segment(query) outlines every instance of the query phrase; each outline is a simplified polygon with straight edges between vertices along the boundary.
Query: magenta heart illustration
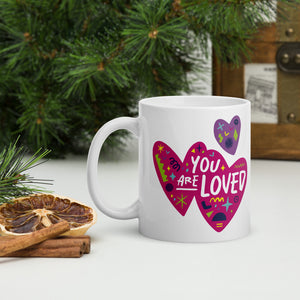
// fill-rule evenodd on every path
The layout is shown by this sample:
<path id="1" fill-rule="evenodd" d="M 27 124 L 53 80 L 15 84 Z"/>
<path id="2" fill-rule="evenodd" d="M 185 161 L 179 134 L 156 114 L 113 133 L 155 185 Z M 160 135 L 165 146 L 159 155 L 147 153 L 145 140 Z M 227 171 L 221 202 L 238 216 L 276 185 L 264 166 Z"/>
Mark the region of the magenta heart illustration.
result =
<path id="1" fill-rule="evenodd" d="M 240 135 L 241 123 L 239 116 L 234 116 L 229 124 L 224 120 L 223 119 L 219 119 L 215 122 L 214 127 L 214 134 L 217 141 L 224 150 L 229 153 L 229 154 L 234 155 L 237 149 L 238 144 Z"/>
<path id="2" fill-rule="evenodd" d="M 234 216 L 242 200 L 247 182 L 247 163 L 245 158 L 239 158 L 230 168 L 224 158 L 217 150 L 208 150 L 203 142 L 194 143 L 187 152 L 183 162 L 168 145 L 161 141 L 156 141 L 153 147 L 153 158 L 156 171 L 159 181 L 169 201 L 176 210 L 184 217 L 191 203 L 195 197 L 198 206 L 203 216 L 207 222 L 215 231 L 220 232 L 226 228 Z"/>

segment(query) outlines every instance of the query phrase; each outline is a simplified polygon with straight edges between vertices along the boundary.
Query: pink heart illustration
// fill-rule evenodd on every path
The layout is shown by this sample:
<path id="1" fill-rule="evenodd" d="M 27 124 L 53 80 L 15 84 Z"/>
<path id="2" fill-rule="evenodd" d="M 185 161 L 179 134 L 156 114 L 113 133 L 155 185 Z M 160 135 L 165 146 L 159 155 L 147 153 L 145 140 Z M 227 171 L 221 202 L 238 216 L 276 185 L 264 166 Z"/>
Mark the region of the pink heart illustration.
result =
<path id="1" fill-rule="evenodd" d="M 247 163 L 245 158 L 239 158 L 230 168 L 224 158 L 217 150 L 208 150 L 203 142 L 198 142 L 192 145 L 188 151 L 183 162 L 168 145 L 160 141 L 156 141 L 153 147 L 153 156 L 154 164 L 159 181 L 163 189 L 165 194 L 174 208 L 184 217 L 194 197 L 201 212 L 206 221 L 215 231 L 220 232 L 228 225 L 235 214 L 242 200 L 247 181 Z"/>
<path id="2" fill-rule="evenodd" d="M 234 116 L 229 124 L 224 120 L 223 119 L 219 119 L 215 122 L 214 127 L 214 134 L 215 138 L 222 148 L 227 152 L 232 155 L 234 155 L 237 149 L 238 144 L 240 135 L 241 123 L 239 116 Z"/>

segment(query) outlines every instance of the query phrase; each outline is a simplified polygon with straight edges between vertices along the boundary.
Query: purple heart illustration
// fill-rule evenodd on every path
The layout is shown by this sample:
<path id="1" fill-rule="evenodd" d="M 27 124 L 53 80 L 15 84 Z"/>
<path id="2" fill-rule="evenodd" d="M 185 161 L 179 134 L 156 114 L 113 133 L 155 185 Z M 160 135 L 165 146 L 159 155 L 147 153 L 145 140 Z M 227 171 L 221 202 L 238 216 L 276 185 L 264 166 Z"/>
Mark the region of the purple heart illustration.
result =
<path id="1" fill-rule="evenodd" d="M 237 149 L 238 144 L 240 135 L 241 123 L 239 116 L 234 116 L 231 121 L 232 122 L 228 123 L 224 120 L 223 119 L 219 119 L 215 122 L 214 127 L 214 134 L 217 141 L 220 146 L 227 152 L 232 155 L 234 155 Z"/>

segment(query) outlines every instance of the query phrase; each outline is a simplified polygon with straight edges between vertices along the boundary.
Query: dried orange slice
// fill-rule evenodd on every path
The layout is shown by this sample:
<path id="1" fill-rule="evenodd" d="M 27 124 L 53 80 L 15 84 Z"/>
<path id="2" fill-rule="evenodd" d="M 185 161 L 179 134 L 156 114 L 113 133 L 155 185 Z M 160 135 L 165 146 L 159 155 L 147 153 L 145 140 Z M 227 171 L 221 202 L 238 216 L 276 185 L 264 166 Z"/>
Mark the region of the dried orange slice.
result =
<path id="1" fill-rule="evenodd" d="M 96 221 L 96 214 L 93 209 L 81 203 L 70 198 L 47 194 L 36 194 L 28 196 L 14 199 L 12 203 L 6 203 L 0 206 L 0 227 L 2 235 L 13 235 L 26 234 L 49 226 L 63 220 L 69 221 L 70 226 L 70 230 L 62 235 L 83 235 Z"/>

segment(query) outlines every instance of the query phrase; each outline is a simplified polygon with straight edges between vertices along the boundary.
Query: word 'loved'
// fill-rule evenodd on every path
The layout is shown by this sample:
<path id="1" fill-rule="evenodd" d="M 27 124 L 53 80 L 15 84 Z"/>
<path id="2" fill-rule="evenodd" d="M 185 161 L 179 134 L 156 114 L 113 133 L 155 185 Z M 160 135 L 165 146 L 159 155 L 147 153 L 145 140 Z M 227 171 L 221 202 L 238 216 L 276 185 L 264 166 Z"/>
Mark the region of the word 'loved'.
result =
<path id="1" fill-rule="evenodd" d="M 192 170 L 192 175 L 181 175 L 177 181 L 177 190 L 196 190 L 200 191 L 200 196 L 204 198 L 204 197 L 215 196 L 221 193 L 229 194 L 227 193 L 236 194 L 239 192 L 243 191 L 245 185 L 246 179 L 246 171 L 242 170 L 233 172 L 227 166 L 221 165 L 221 160 L 219 159 L 216 161 L 210 160 L 206 157 L 201 158 L 200 156 L 195 157 L 191 156 Z"/>

